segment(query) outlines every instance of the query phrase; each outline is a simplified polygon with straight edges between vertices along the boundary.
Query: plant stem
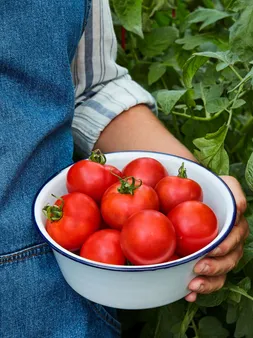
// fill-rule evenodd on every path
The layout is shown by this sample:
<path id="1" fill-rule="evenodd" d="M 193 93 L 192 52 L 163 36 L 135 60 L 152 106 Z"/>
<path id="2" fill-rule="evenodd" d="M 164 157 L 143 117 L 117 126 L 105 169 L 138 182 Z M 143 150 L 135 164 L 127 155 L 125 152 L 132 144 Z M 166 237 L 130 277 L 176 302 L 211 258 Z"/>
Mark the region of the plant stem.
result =
<path id="1" fill-rule="evenodd" d="M 161 80 L 163 85 L 165 89 L 169 89 L 168 88 L 163 76 L 162 75 Z"/>
<path id="2" fill-rule="evenodd" d="M 241 82 L 243 79 L 240 75 L 232 65 L 229 65 L 230 68 L 238 78 Z"/>
<path id="3" fill-rule="evenodd" d="M 195 334 L 195 338 L 199 338 L 198 334 L 198 330 L 195 322 L 193 318 L 192 322 L 192 326 Z"/>
<path id="4" fill-rule="evenodd" d="M 178 139 L 181 141 L 183 141 L 182 138 L 182 136 L 179 129 L 176 116 L 175 114 L 172 115 L 173 125 L 175 130 L 177 134 Z"/>

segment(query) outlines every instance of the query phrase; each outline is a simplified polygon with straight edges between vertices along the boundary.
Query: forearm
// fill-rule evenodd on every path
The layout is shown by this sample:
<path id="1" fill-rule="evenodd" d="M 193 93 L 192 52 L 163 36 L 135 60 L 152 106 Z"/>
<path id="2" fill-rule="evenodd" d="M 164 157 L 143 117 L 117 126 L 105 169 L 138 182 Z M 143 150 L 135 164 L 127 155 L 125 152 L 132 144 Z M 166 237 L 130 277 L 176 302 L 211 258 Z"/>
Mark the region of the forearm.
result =
<path id="1" fill-rule="evenodd" d="M 118 151 L 123 150 L 146 150 L 163 152 L 173 154 L 192 160 L 196 161 L 196 160 L 189 150 L 178 141 L 163 125 L 154 115 L 146 105 L 139 105 L 129 109 L 118 116 L 104 129 L 94 147 L 100 149 L 104 152 Z"/>

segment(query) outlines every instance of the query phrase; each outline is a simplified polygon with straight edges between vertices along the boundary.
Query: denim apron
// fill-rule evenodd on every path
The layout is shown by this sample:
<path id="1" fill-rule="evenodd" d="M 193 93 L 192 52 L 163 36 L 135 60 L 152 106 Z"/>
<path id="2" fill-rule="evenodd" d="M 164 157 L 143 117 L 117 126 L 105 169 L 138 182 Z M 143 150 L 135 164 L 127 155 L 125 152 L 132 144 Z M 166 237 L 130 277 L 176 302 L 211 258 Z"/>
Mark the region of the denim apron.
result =
<path id="1" fill-rule="evenodd" d="M 51 250 L 44 242 L 33 225 L 32 205 L 37 192 L 41 186 L 51 175 L 72 163 L 73 147 L 71 129 L 74 107 L 74 91 L 70 67 L 78 43 L 86 23 L 90 6 L 90 0 L 0 0 L 0 7 L 0 338 L 103 338 L 120 337 L 120 325 L 114 317 L 114 310 L 106 308 L 82 298 L 67 285 L 60 272 Z"/>

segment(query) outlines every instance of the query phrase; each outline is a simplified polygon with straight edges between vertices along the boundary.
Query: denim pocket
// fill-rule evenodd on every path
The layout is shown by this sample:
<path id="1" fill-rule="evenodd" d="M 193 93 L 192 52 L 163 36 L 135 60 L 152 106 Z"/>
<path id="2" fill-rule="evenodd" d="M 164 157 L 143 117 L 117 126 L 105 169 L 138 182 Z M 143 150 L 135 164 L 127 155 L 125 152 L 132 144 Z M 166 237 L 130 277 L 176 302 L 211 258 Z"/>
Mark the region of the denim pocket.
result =
<path id="1" fill-rule="evenodd" d="M 72 338 L 97 338 L 101 337 L 112 338 L 119 338 L 121 335 L 120 324 L 116 318 L 116 310 L 104 307 L 98 304 L 92 302 L 82 297 L 69 287 L 62 276 L 52 252 L 48 244 L 42 243 L 16 252 L 0 256 L 0 308 L 6 309 L 1 316 L 0 337 L 11 338 L 61 338 L 65 337 Z"/>

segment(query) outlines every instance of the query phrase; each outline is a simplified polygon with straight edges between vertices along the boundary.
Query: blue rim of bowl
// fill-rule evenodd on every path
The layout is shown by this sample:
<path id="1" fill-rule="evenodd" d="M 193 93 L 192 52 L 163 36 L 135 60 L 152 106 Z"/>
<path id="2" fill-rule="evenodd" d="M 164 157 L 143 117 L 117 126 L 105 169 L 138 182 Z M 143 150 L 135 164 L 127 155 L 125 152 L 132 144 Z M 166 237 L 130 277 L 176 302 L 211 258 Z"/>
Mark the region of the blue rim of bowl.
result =
<path id="1" fill-rule="evenodd" d="M 184 264 L 202 257 L 210 252 L 220 244 L 228 235 L 232 229 L 234 225 L 236 218 L 236 203 L 233 195 L 230 189 L 226 183 L 217 175 L 204 167 L 200 164 L 188 159 L 175 155 L 167 153 L 151 151 L 137 150 L 132 150 L 126 151 L 111 152 L 105 153 L 105 156 L 112 154 L 129 153 L 150 153 L 164 155 L 181 159 L 185 162 L 189 162 L 199 166 L 210 173 L 222 182 L 222 184 L 226 187 L 229 194 L 231 198 L 233 207 L 233 212 L 231 222 L 228 228 L 221 238 L 214 243 L 208 248 L 204 248 L 200 250 L 195 254 L 181 258 L 180 260 L 172 261 L 167 263 L 163 263 L 151 265 L 137 266 L 127 266 L 110 265 L 92 261 L 82 258 L 75 254 L 71 253 L 76 256 L 73 256 L 63 251 L 57 247 L 49 240 L 44 235 L 41 231 L 36 221 L 35 216 L 35 205 L 37 198 L 41 191 L 47 183 L 59 174 L 66 169 L 71 166 L 71 164 L 68 166 L 62 169 L 50 177 L 42 186 L 39 190 L 35 197 L 33 204 L 33 217 L 35 225 L 40 234 L 49 245 L 52 249 L 56 251 L 62 255 L 76 262 L 96 268 L 107 270 L 123 272 L 133 272 L 152 271 L 166 269 Z"/>

